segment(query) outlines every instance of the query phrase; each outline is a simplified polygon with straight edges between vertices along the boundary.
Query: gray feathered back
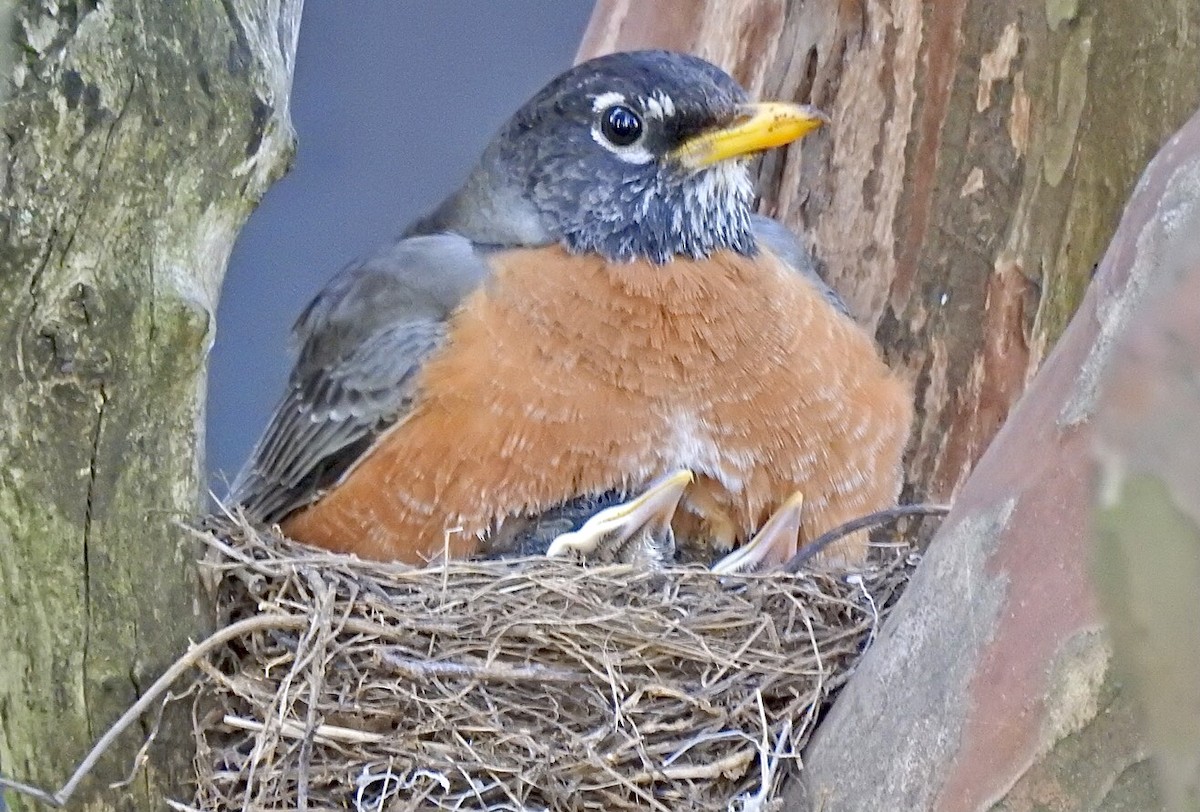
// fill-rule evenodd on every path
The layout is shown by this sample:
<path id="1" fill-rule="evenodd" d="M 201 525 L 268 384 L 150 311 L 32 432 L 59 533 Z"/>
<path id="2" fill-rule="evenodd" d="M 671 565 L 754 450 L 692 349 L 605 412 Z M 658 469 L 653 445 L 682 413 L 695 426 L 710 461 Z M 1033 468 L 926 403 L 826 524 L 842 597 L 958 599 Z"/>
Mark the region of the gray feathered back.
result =
<path id="1" fill-rule="evenodd" d="M 468 293 L 480 286 L 489 268 L 468 240 L 453 234 L 414 237 L 392 244 L 376 254 L 346 267 L 318 294 L 297 320 L 292 334 L 298 353 L 285 395 L 277 407 L 264 434 L 230 490 L 229 501 L 242 506 L 253 519 L 274 523 L 318 497 L 323 490 L 337 481 L 383 430 L 403 416 L 411 405 L 417 371 L 444 340 L 447 319 Z"/>

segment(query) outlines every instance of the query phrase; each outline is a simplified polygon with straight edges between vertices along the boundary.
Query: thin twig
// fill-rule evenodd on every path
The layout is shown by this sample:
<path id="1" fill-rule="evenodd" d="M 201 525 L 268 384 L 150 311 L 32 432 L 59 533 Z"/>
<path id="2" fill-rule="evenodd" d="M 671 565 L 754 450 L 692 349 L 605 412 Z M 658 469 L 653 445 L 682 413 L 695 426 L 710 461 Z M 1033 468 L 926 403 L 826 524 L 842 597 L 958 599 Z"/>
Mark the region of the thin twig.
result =
<path id="1" fill-rule="evenodd" d="M 387 739 L 384 735 L 326 724 L 319 724 L 310 729 L 295 722 L 287 721 L 269 726 L 264 723 L 227 714 L 223 718 L 222 722 L 232 728 L 254 732 L 272 730 L 286 737 L 301 741 L 310 733 L 315 740 L 320 740 L 326 743 L 343 742 L 363 744 L 379 743 Z"/>
<path id="2" fill-rule="evenodd" d="M 434 662 L 400 657 L 387 651 L 381 651 L 378 656 L 385 664 L 411 678 L 430 679 L 437 677 L 457 677 L 485 681 L 504 681 L 528 683 L 557 683 L 580 684 L 587 681 L 587 677 L 579 672 L 539 665 L 516 667 L 498 665 L 468 664 L 449 662 Z"/>
<path id="3" fill-rule="evenodd" d="M 117 738 L 137 720 L 171 684 L 211 652 L 239 637 L 268 629 L 303 628 L 309 621 L 305 616 L 283 615 L 264 615 L 237 622 L 216 632 L 197 645 L 193 646 L 153 683 L 146 693 L 119 718 L 95 744 L 64 785 L 54 793 L 0 776 L 0 786 L 30 796 L 57 807 L 62 807 L 69 801 L 79 785 Z"/>
<path id="4" fill-rule="evenodd" d="M 911 516 L 943 516 L 949 513 L 951 506 L 938 504 L 916 504 L 899 506 L 869 514 L 850 521 L 828 531 L 803 547 L 781 567 L 781 571 L 789 573 L 797 573 L 804 565 L 822 552 L 832 544 L 857 531 L 885 524 L 898 519 Z"/>

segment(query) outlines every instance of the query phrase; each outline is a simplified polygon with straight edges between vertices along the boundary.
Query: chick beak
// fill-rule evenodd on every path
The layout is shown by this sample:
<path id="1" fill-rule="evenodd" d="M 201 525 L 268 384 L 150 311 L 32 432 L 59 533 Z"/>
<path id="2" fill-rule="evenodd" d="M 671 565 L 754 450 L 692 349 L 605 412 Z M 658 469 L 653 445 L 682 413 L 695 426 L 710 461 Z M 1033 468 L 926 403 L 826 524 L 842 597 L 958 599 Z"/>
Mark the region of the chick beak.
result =
<path id="1" fill-rule="evenodd" d="M 760 571 L 770 569 L 787 561 L 796 553 L 801 524 L 804 499 L 800 492 L 796 492 L 772 515 L 755 536 L 740 548 L 722 558 L 712 566 L 712 572 L 724 575 Z"/>
<path id="2" fill-rule="evenodd" d="M 829 123 L 829 118 L 814 107 L 789 103 L 771 102 L 744 105 L 733 121 L 725 126 L 703 132 L 686 140 L 671 152 L 671 156 L 689 169 L 696 170 L 727 160 L 743 157 L 790 143 Z"/>
<path id="3" fill-rule="evenodd" d="M 666 475 L 651 483 L 640 495 L 623 503 L 601 511 L 594 515 L 577 530 L 564 533 L 555 538 L 545 554 L 550 557 L 561 556 L 573 550 L 588 555 L 600 550 L 620 547 L 632 539 L 640 532 L 648 534 L 654 540 L 669 533 L 672 519 L 680 499 L 695 477 L 691 471 L 684 469 Z"/>

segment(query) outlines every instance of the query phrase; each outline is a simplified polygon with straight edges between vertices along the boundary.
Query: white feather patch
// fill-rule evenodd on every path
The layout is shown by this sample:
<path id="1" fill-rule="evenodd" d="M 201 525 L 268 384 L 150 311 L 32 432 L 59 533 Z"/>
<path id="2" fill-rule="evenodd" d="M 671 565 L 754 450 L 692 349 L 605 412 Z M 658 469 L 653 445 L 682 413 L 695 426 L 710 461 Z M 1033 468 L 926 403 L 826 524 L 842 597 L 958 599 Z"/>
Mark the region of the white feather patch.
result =
<path id="1" fill-rule="evenodd" d="M 613 105 L 626 103 L 626 99 L 624 95 L 618 92 L 610 92 L 612 91 L 599 94 L 594 98 L 592 107 L 594 112 L 599 112 Z"/>

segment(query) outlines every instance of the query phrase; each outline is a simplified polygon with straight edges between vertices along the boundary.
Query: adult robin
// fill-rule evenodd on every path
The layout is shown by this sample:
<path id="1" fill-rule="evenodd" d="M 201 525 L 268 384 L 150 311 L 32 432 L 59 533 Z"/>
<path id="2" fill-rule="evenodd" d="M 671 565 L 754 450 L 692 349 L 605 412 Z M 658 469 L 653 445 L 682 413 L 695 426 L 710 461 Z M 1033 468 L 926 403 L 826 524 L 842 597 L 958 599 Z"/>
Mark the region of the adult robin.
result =
<path id="1" fill-rule="evenodd" d="M 682 558 L 709 560 L 744 543 L 764 526 L 808 538 L 861 514 L 895 504 L 911 415 L 910 391 L 883 363 L 870 339 L 805 263 L 803 253 L 782 225 L 751 213 L 755 195 L 745 159 L 805 135 L 823 124 L 824 116 L 806 105 L 751 103 L 733 78 L 700 58 L 660 50 L 610 54 L 578 65 L 556 78 L 519 109 L 493 139 L 462 187 L 385 250 L 340 272 L 305 310 L 293 330 L 299 349 L 287 392 L 229 495 L 252 519 L 279 524 L 288 536 L 328 549 L 412 562 L 515 550 L 541 518 L 569 506 L 574 527 L 554 551 L 593 546 L 669 525 Z M 850 564 L 863 559 L 866 539 L 851 536 L 832 553 Z M 592 525 L 577 526 L 581 509 L 599 508 Z"/>

